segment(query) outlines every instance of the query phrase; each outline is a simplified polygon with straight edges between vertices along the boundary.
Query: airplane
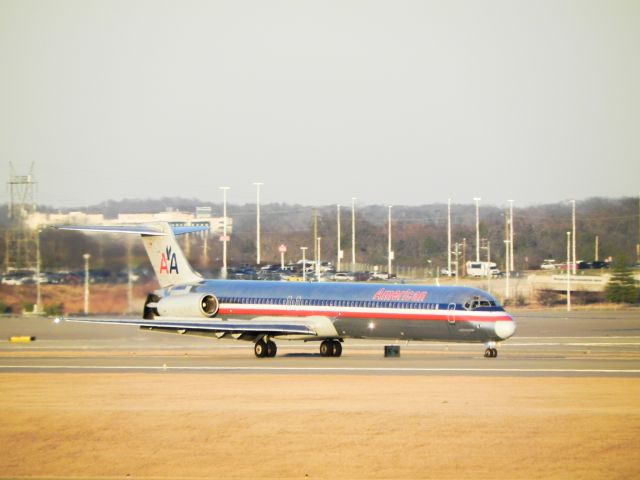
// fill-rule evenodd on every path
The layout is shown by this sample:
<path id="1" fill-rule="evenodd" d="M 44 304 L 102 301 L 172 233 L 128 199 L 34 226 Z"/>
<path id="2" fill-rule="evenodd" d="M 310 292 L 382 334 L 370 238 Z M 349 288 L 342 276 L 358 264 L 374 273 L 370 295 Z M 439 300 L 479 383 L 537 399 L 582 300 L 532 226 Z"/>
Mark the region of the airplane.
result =
<path id="1" fill-rule="evenodd" d="M 206 231 L 208 227 L 190 226 L 172 227 L 166 221 L 146 224 L 113 226 L 58 226 L 62 230 L 140 235 L 161 288 L 147 295 L 141 319 L 121 318 L 107 319 L 96 317 L 67 317 L 65 321 L 136 325 L 142 330 L 250 341 L 254 343 L 254 355 L 259 358 L 274 357 L 277 352 L 276 340 L 318 341 L 320 355 L 324 357 L 341 357 L 342 343 L 346 338 L 484 343 L 484 356 L 491 359 L 497 356 L 497 343 L 512 336 L 516 330 L 516 322 L 491 295 L 479 289 L 462 286 L 430 286 L 426 285 L 260 281 L 205 279 L 193 270 L 178 244 L 176 235 Z"/>

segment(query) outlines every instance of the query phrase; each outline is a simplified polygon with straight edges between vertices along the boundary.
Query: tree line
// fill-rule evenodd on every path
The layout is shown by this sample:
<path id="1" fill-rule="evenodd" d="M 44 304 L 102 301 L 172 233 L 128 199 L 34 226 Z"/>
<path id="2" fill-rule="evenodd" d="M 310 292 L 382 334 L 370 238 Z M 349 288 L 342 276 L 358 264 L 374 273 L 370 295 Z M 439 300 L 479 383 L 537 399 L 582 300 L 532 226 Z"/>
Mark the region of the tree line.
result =
<path id="1" fill-rule="evenodd" d="M 308 247 L 307 258 L 314 257 L 314 221 L 321 239 L 321 258 L 334 263 L 337 255 L 337 205 L 317 207 L 272 203 L 261 205 L 261 263 L 278 263 L 281 259 L 277 248 L 284 243 L 287 247 L 286 261 L 295 261 L 301 258 L 300 247 Z M 616 198 L 593 198 L 576 202 L 577 259 L 594 260 L 597 236 L 600 259 L 625 256 L 631 264 L 636 261 L 639 227 L 638 199 L 630 197 Z M 391 219 L 392 247 L 395 254 L 395 265 L 422 267 L 445 267 L 447 255 L 447 203 L 417 206 L 393 206 Z M 554 258 L 561 262 L 566 258 L 566 232 L 571 230 L 571 205 L 567 202 L 514 208 L 514 257 L 516 270 L 537 269 L 544 258 Z M 44 228 L 40 238 L 43 270 L 82 269 L 82 253 L 90 253 L 94 268 L 122 269 L 127 265 L 127 239 L 103 235 L 87 235 Z M 361 264 L 387 265 L 388 208 L 384 205 L 355 206 L 356 261 Z M 228 204 L 228 216 L 233 218 L 233 233 L 228 244 L 228 265 L 256 264 L 256 204 L 239 205 Z M 122 200 L 71 209 L 104 214 L 106 218 L 113 218 L 119 213 L 151 213 L 170 209 L 193 212 L 196 206 L 211 206 L 214 216 L 222 216 L 222 205 L 195 199 L 164 198 L 152 200 Z M 490 243 L 492 260 L 504 269 L 508 208 L 480 205 L 480 236 Z M 452 242 L 466 246 L 466 259 L 475 259 L 475 204 L 451 205 Z M 213 273 L 221 267 L 222 246 L 216 235 L 208 240 L 208 256 L 204 255 L 204 243 L 201 237 L 191 237 L 188 255 L 196 268 Z M 341 207 L 341 245 L 347 270 L 351 259 L 351 205 Z M 4 264 L 7 209 L 6 205 L 0 207 L 0 258 Z M 134 266 L 149 267 L 141 242 L 135 241 L 131 247 Z M 39 206 L 38 211 L 54 211 L 51 207 Z M 482 250 L 481 257 L 485 259 L 487 250 Z"/>

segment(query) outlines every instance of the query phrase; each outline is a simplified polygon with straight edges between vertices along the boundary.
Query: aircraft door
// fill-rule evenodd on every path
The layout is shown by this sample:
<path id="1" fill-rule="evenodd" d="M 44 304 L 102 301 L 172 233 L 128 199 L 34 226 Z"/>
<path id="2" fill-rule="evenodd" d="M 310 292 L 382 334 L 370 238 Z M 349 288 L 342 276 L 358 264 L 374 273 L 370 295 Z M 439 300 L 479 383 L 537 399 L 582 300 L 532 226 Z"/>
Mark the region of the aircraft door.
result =
<path id="1" fill-rule="evenodd" d="M 456 313 L 455 309 L 456 305 L 455 303 L 451 303 L 448 305 L 447 314 L 447 319 L 449 324 L 451 325 L 455 325 L 456 321 Z"/>

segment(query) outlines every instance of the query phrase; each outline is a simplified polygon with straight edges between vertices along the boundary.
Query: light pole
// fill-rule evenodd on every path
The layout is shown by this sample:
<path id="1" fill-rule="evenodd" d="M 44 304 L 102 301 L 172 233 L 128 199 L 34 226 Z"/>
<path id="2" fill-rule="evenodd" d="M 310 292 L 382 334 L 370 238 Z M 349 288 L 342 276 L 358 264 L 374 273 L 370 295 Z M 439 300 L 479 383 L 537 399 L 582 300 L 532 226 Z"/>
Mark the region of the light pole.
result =
<path id="1" fill-rule="evenodd" d="M 505 261 L 506 269 L 506 281 L 505 296 L 505 300 L 510 299 L 510 273 L 508 265 L 509 265 L 510 240 L 504 240 L 505 245 L 505 249 L 506 263 Z"/>
<path id="2" fill-rule="evenodd" d="M 491 293 L 491 262 L 490 243 L 489 239 L 483 239 L 483 242 L 485 246 L 481 247 L 487 250 L 487 267 L 486 271 L 487 275 L 487 289 L 488 293 Z"/>
<path id="3" fill-rule="evenodd" d="M 567 231 L 567 267 L 566 271 L 567 281 L 567 312 L 571 311 L 571 275 L 569 270 L 570 266 L 571 253 L 570 249 L 571 241 L 571 232 Z"/>
<path id="4" fill-rule="evenodd" d="M 316 247 L 317 252 L 316 271 L 317 282 L 318 281 L 320 281 L 321 269 L 321 237 L 317 237 L 316 241 L 317 243 L 317 249 Z"/>
<path id="5" fill-rule="evenodd" d="M 84 264 L 84 313 L 85 315 L 89 314 L 89 264 L 90 254 L 88 253 L 83 254 Z"/>
<path id="6" fill-rule="evenodd" d="M 355 216 L 355 205 L 356 197 L 352 197 L 352 250 L 352 254 L 351 271 L 355 273 L 356 267 L 356 253 L 355 255 L 356 249 Z"/>
<path id="7" fill-rule="evenodd" d="M 221 278 L 227 278 L 227 243 L 228 239 L 227 232 L 227 192 L 231 187 L 219 187 L 223 192 L 223 235 L 222 239 L 223 243 L 223 262 L 221 274 Z"/>
<path id="8" fill-rule="evenodd" d="M 487 288 L 489 293 L 491 293 L 491 274 L 492 276 L 491 267 L 491 255 L 490 246 L 490 242 L 487 238 L 487 255 L 488 273 Z"/>
<path id="9" fill-rule="evenodd" d="M 131 235 L 127 235 L 127 268 L 128 272 L 127 279 L 127 294 L 128 306 L 127 313 L 131 313 L 133 310 L 133 283 L 132 260 L 132 240 Z"/>
<path id="10" fill-rule="evenodd" d="M 454 253 L 455 257 L 455 283 L 457 286 L 459 279 L 459 251 L 459 243 L 455 243 L 455 249 Z"/>
<path id="11" fill-rule="evenodd" d="M 450 278 L 452 274 L 451 269 L 451 247 L 452 249 L 451 240 L 451 198 L 448 199 L 447 220 L 447 273 Z"/>
<path id="12" fill-rule="evenodd" d="M 314 261 L 317 262 L 318 260 L 318 255 L 317 242 L 315 239 L 319 238 L 318 237 L 318 211 L 315 209 L 313 209 L 313 228 L 314 250 Z"/>
<path id="13" fill-rule="evenodd" d="M 40 235 L 41 231 L 39 225 L 36 231 L 36 303 L 34 309 L 34 313 L 40 314 L 42 312 L 41 281 L 41 263 L 40 240 Z"/>
<path id="14" fill-rule="evenodd" d="M 479 201 L 482 199 L 478 197 L 474 197 L 473 200 L 475 201 L 476 211 L 476 262 L 480 262 L 480 245 L 479 222 Z"/>
<path id="15" fill-rule="evenodd" d="M 576 212 L 575 214 L 576 201 L 571 199 L 572 207 L 572 234 L 571 238 L 572 244 L 572 257 L 573 261 L 571 267 L 571 271 L 573 275 L 576 275 L 577 271 L 576 248 Z"/>
<path id="16" fill-rule="evenodd" d="M 510 250 L 510 265 L 509 267 L 511 271 L 514 271 L 514 242 L 514 231 L 513 210 L 513 206 L 514 200 L 508 200 L 510 206 L 509 210 L 510 210 L 509 220 L 510 226 L 509 230 Z"/>
<path id="17" fill-rule="evenodd" d="M 393 254 L 392 249 L 391 228 L 391 211 L 392 207 L 390 204 L 388 207 L 388 269 L 387 271 L 390 278 L 392 271 L 392 264 Z"/>
<path id="18" fill-rule="evenodd" d="M 261 182 L 254 182 L 253 185 L 255 185 L 257 190 L 256 201 L 257 206 L 256 223 L 257 232 L 256 235 L 256 264 L 259 265 L 261 264 L 261 254 L 260 247 L 261 237 L 260 214 L 260 186 L 265 185 Z"/>
<path id="19" fill-rule="evenodd" d="M 300 247 L 300 248 L 302 251 L 302 258 L 303 276 L 303 281 L 306 282 L 306 251 L 308 247 Z"/>
<path id="20" fill-rule="evenodd" d="M 337 206 L 337 261 L 336 263 L 337 271 L 341 271 L 341 261 L 342 257 L 341 244 L 341 208 L 339 203 Z"/>
<path id="21" fill-rule="evenodd" d="M 285 255 L 287 248 L 286 250 L 286 245 L 282 244 L 279 248 L 279 251 L 281 259 L 281 269 L 284 270 L 285 266 Z"/>

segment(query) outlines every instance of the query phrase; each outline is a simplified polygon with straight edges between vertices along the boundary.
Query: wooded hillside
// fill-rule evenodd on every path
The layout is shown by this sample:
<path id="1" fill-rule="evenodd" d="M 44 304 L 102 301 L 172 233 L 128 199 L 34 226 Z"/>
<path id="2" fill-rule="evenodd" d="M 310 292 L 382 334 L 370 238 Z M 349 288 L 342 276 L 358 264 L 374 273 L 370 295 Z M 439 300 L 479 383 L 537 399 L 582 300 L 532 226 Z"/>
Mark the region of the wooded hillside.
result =
<path id="1" fill-rule="evenodd" d="M 322 237 L 322 259 L 336 262 L 337 206 L 314 207 L 274 203 L 261 206 L 262 263 L 279 263 L 278 245 L 288 245 L 287 261 L 300 259 L 300 246 L 308 246 L 307 256 L 313 256 L 313 214 L 318 213 L 318 236 Z M 599 259 L 623 254 L 635 262 L 639 234 L 638 199 L 627 197 L 614 199 L 596 198 L 576 202 L 577 257 L 587 261 L 594 260 L 595 236 L 599 236 Z M 414 207 L 396 206 L 392 208 L 392 241 L 396 265 L 411 266 L 444 266 L 446 262 L 447 228 L 447 204 L 433 204 Z M 566 257 L 566 232 L 571 230 L 571 204 L 563 203 L 514 208 L 515 256 L 516 271 L 537 268 L 544 258 L 555 258 L 562 263 Z M 92 253 L 92 266 L 96 268 L 124 268 L 126 261 L 126 241 L 112 236 L 86 235 L 45 229 L 41 237 L 43 270 L 81 269 L 83 252 Z M 383 205 L 356 206 L 356 259 L 358 263 L 386 265 L 387 253 L 387 223 L 388 207 Z M 233 235 L 228 245 L 230 265 L 255 264 L 256 244 L 256 204 L 239 205 L 229 204 L 228 215 L 233 218 Z M 222 216 L 222 205 L 192 199 L 165 198 L 157 200 L 136 200 L 112 201 L 92 206 L 72 209 L 104 214 L 114 218 L 118 213 L 159 212 L 169 208 L 193 212 L 196 206 L 212 206 L 214 216 Z M 480 204 L 480 237 L 490 239 L 492 260 L 503 266 L 507 209 Z M 466 241 L 466 258 L 475 257 L 475 206 L 470 203 L 451 205 L 452 243 Z M 203 265 L 201 239 L 192 239 L 190 257 L 197 268 L 214 271 L 220 268 L 221 245 L 216 238 L 210 242 L 209 265 Z M 351 205 L 341 208 L 341 243 L 346 264 L 351 260 Z M 136 264 L 148 265 L 140 242 L 134 242 L 133 250 Z M 6 229 L 6 205 L 0 209 L 0 228 Z M 0 258 L 4 264 L 5 247 L 1 245 Z M 50 207 L 42 206 L 39 211 L 52 211 Z"/>

